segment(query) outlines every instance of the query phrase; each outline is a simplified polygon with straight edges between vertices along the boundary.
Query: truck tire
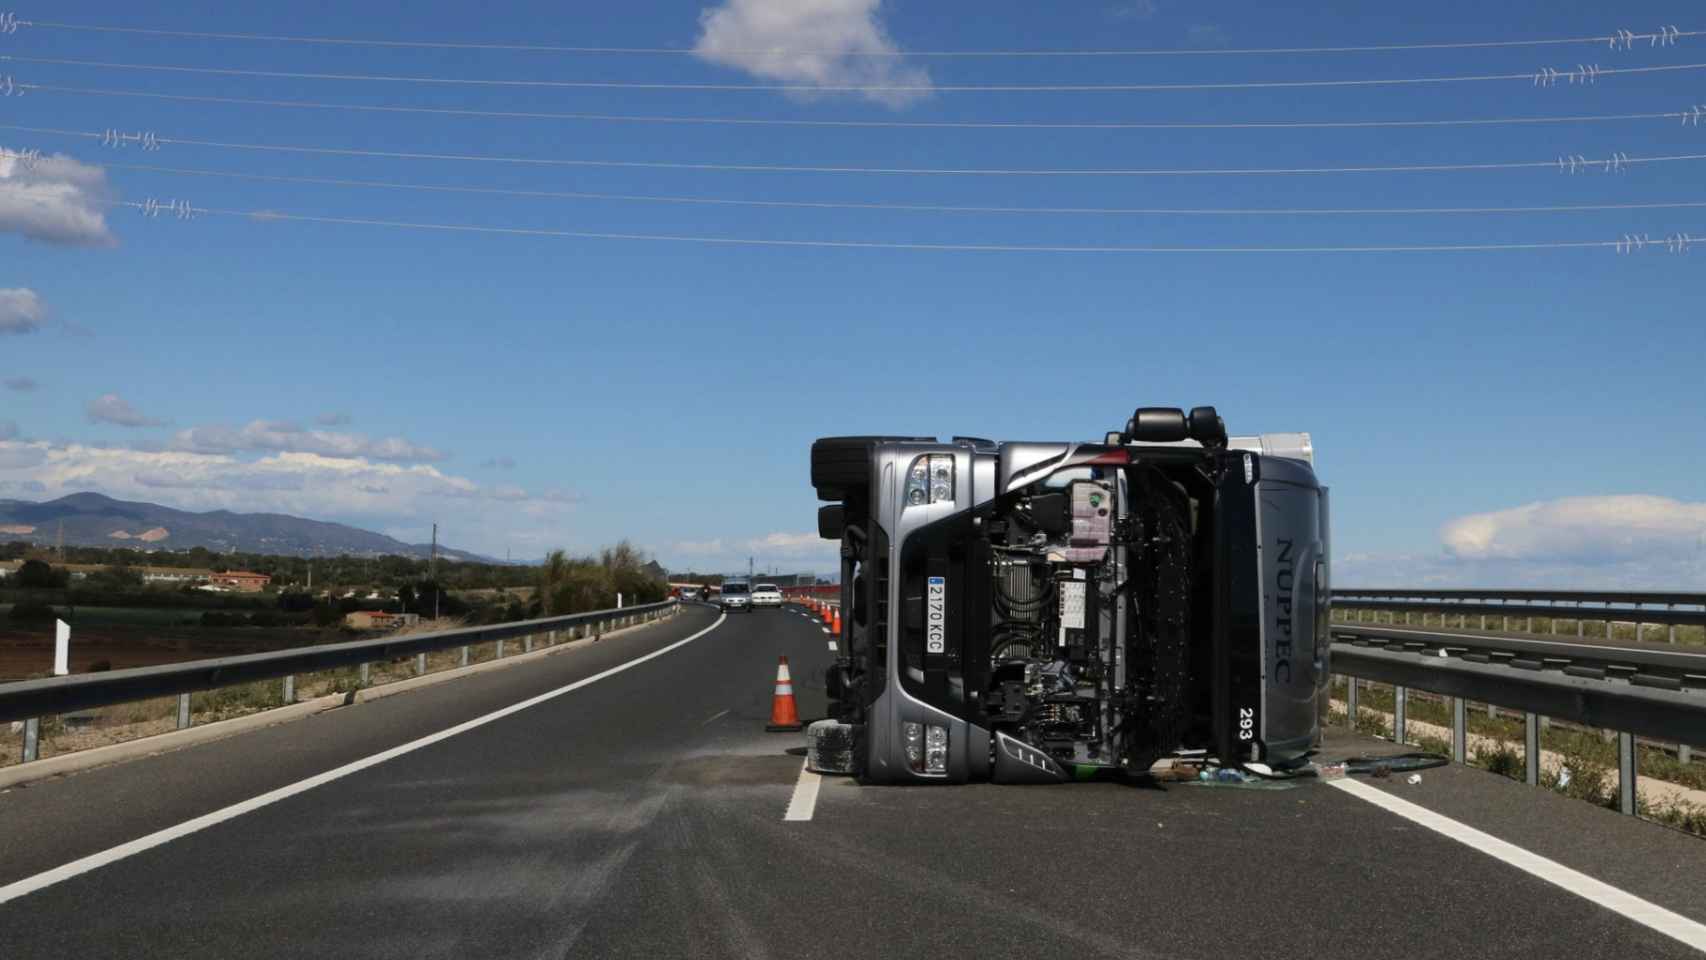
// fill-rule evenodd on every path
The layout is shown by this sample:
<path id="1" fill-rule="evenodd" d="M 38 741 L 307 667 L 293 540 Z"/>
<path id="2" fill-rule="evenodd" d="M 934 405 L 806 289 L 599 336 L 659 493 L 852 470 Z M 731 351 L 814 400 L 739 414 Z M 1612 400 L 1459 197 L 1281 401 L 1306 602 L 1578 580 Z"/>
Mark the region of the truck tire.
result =
<path id="1" fill-rule="evenodd" d="M 821 437 L 813 443 L 811 450 L 811 481 L 821 500 L 846 500 L 850 491 L 861 490 L 869 484 L 871 445 L 882 442 L 913 440 L 921 438 L 890 436 Z"/>

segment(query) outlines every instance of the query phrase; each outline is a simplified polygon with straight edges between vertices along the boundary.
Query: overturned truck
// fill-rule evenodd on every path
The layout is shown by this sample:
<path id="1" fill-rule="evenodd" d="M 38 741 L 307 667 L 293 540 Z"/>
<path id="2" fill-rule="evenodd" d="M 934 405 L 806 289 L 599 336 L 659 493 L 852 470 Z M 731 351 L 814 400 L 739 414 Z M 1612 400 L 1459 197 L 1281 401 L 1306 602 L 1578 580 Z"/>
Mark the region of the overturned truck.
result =
<path id="1" fill-rule="evenodd" d="M 1142 774 L 1166 756 L 1201 756 L 1229 766 L 1258 761 L 1278 769 L 1303 763 L 1316 743 L 1327 677 L 1329 552 L 1327 490 L 1317 482 L 1307 433 L 1232 437 L 1212 407 L 1141 409 L 1101 443 L 1025 442 L 873 436 L 820 438 L 811 446 L 811 480 L 821 500 L 819 534 L 840 543 L 843 631 L 839 654 L 827 677 L 833 723 L 814 724 L 813 763 L 880 783 L 955 782 L 1049 783 L 1113 773 Z"/>

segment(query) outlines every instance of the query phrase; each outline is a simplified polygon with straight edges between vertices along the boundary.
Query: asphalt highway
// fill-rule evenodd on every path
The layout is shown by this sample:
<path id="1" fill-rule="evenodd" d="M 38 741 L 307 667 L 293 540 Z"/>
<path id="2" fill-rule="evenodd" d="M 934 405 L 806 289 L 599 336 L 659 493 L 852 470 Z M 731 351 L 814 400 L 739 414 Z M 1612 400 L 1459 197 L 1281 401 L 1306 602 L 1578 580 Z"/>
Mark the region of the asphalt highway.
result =
<path id="1" fill-rule="evenodd" d="M 877 788 L 826 777 L 807 821 L 783 821 L 801 776 L 801 736 L 765 733 L 777 656 L 789 657 L 803 717 L 822 714 L 821 669 L 831 658 L 822 629 L 793 609 L 727 617 L 696 605 L 671 620 L 565 653 L 211 743 L 0 793 L 0 891 L 48 875 L 53 881 L 0 904 L 0 957 L 888 957 L 1300 957 L 1699 957 L 1702 953 L 1629 917 L 1627 908 L 1588 899 L 1326 782 L 1274 789 L 1097 783 L 1052 787 Z M 1486 833 L 1698 924 L 1706 919 L 1706 842 L 1463 767 L 1367 786 Z M 48 872 L 557 691 L 523 708 L 86 870 Z M 1392 749 L 1374 740 L 1331 737 L 1329 756 Z"/>

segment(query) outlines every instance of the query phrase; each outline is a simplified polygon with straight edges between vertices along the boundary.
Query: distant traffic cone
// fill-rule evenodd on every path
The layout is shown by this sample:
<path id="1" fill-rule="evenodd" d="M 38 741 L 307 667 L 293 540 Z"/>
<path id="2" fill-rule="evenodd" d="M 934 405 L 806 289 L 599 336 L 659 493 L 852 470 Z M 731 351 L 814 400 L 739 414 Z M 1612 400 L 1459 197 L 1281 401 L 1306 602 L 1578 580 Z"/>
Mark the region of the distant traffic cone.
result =
<path id="1" fill-rule="evenodd" d="M 803 726 L 799 719 L 791 682 L 791 677 L 786 656 L 784 656 L 779 658 L 773 698 L 772 714 L 770 722 L 765 728 L 767 732 L 790 732 L 802 730 Z"/>

